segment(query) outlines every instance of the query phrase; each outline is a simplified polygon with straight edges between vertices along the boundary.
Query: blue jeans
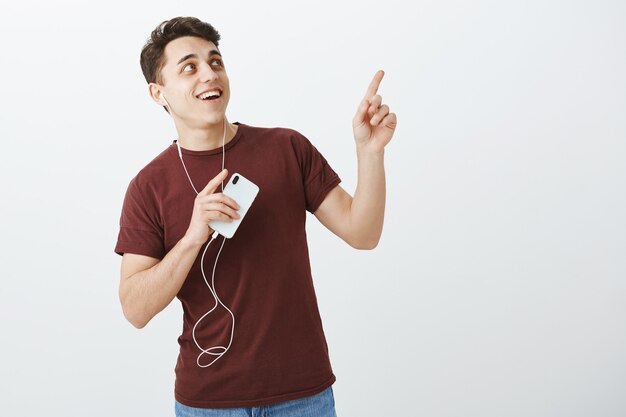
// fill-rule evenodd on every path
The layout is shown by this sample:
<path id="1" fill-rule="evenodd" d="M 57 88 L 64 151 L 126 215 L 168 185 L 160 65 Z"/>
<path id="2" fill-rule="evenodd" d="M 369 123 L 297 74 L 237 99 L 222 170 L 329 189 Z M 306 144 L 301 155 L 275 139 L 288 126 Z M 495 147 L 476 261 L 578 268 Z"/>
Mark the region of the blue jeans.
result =
<path id="1" fill-rule="evenodd" d="M 178 417 L 336 417 L 334 396 L 331 386 L 317 394 L 299 399 L 275 403 L 259 407 L 247 408 L 197 408 L 187 406 L 175 401 L 175 416 Z"/>

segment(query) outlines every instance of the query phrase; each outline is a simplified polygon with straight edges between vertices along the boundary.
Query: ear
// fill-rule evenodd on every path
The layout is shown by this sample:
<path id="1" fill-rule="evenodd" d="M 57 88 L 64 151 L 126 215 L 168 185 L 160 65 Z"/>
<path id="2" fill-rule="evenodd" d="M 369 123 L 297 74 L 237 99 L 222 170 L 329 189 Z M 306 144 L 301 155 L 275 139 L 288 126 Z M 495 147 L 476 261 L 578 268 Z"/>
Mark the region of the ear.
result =
<path id="1" fill-rule="evenodd" d="M 163 87 L 158 84 L 154 83 L 149 83 L 148 87 L 149 89 L 149 94 L 154 101 L 161 106 L 167 106 L 167 104 L 164 100 L 162 93 L 162 88 Z"/>

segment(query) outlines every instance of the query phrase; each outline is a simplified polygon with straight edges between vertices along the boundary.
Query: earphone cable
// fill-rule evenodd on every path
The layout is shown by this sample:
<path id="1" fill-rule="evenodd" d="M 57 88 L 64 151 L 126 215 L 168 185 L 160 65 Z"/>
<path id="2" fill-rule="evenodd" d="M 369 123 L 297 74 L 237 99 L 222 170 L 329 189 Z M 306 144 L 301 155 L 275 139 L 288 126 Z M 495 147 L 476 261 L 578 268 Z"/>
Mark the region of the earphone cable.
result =
<path id="1" fill-rule="evenodd" d="M 216 300 L 216 304 L 196 322 L 192 330 L 192 337 L 196 345 L 201 351 L 197 358 L 197 365 L 204 368 L 210 366 L 222 356 L 231 346 L 234 334 L 235 317 L 231 310 L 219 299 L 215 290 L 215 272 L 218 259 L 223 248 L 226 238 L 224 237 L 215 261 L 212 274 L 212 285 L 208 283 L 204 270 L 204 257 L 209 246 L 218 236 L 218 232 L 214 231 L 209 242 L 206 245 L 201 260 L 201 269 L 203 278 L 211 293 Z M 195 336 L 196 328 L 202 319 L 213 311 L 217 306 L 219 302 L 232 316 L 232 323 L 230 340 L 227 347 L 221 346 L 216 346 L 206 349 L 200 346 Z M 199 194 L 192 181 L 184 163 L 180 146 L 177 140 L 178 153 L 182 164 L 190 183 L 196 194 Z M 208 364 L 204 365 L 200 364 L 200 359 L 204 354 L 217 355 L 218 357 Z M 225 145 L 226 123 L 224 118 L 224 130 L 222 142 L 222 171 L 224 170 L 225 158 Z M 221 349 L 222 353 L 213 353 L 212 350 L 218 350 Z M 222 193 L 224 190 L 224 182 L 222 179 Z"/>

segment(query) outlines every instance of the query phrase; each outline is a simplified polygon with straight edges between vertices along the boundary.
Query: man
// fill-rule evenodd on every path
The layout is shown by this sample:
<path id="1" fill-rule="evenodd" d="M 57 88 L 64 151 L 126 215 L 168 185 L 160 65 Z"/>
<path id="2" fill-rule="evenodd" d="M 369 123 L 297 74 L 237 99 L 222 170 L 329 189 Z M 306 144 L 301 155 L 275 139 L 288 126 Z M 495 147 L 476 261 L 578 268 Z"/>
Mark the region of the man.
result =
<path id="1" fill-rule="evenodd" d="M 165 21 L 155 29 L 141 52 L 141 65 L 152 99 L 172 116 L 179 137 L 131 180 L 124 201 L 115 253 L 123 255 L 119 293 L 124 315 L 135 327 L 142 328 L 177 296 L 183 307 L 183 332 L 179 338 L 180 352 L 176 366 L 175 415 L 249 415 L 252 407 L 266 408 L 272 416 L 335 416 L 332 386 L 335 382 L 313 286 L 305 231 L 306 209 L 315 215 L 321 223 L 355 249 L 374 249 L 382 232 L 385 200 L 384 147 L 392 139 L 397 119 L 376 93 L 384 73 L 378 70 L 352 120 L 358 159 L 358 183 L 353 199 L 339 184 L 339 177 L 313 145 L 297 131 L 284 128 L 264 128 L 228 122 L 225 114 L 230 95 L 229 82 L 223 57 L 218 48 L 220 34 L 210 25 L 192 17 L 180 17 Z M 217 189 L 236 171 L 259 186 L 260 191 L 232 239 L 217 236 L 207 223 L 215 220 L 229 222 L 240 217 L 238 203 Z M 205 256 L 213 267 L 212 286 L 205 275 Z"/>

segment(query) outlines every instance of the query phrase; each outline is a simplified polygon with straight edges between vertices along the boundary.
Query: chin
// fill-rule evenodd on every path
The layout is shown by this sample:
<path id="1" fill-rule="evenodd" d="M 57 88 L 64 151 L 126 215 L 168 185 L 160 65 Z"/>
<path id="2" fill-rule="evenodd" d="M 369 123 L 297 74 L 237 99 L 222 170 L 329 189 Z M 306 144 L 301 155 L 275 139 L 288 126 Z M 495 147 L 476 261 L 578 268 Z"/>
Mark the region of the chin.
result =
<path id="1" fill-rule="evenodd" d="M 223 124 L 225 118 L 225 114 L 210 114 L 204 118 L 205 123 L 208 125 Z"/>

